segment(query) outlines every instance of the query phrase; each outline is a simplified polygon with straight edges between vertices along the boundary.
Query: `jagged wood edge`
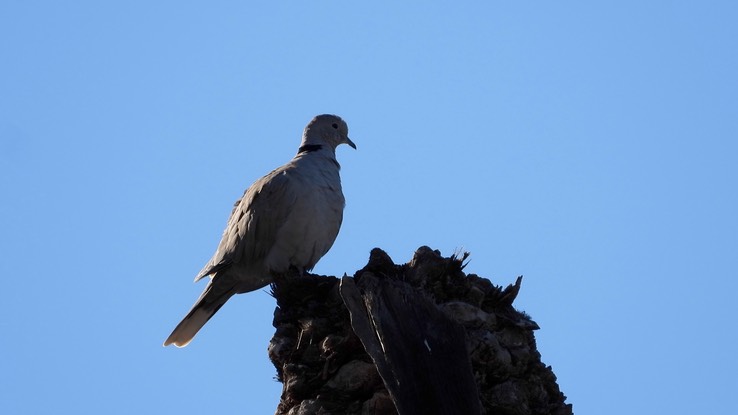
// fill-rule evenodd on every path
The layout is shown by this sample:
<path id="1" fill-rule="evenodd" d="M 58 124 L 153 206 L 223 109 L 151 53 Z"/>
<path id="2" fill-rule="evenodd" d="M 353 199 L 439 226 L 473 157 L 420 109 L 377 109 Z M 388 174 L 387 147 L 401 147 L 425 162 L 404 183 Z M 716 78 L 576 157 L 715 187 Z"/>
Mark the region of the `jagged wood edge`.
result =
<path id="1" fill-rule="evenodd" d="M 476 384 L 466 350 L 465 332 L 464 328 L 441 312 L 434 303 L 406 283 L 395 280 L 375 277 L 369 272 L 364 272 L 359 283 L 363 291 L 359 289 L 353 278 L 346 277 L 342 278 L 339 291 L 350 314 L 352 327 L 372 359 L 397 409 L 400 414 L 454 414 L 458 413 L 473 414 L 481 413 L 481 405 Z"/>

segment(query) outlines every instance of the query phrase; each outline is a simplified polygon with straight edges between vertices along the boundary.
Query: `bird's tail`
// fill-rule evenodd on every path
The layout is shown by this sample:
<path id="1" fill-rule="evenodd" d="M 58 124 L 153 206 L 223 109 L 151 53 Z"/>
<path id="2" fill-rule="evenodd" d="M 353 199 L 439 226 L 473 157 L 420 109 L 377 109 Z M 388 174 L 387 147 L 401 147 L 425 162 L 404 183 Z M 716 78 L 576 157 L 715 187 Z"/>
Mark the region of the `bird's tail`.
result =
<path id="1" fill-rule="evenodd" d="M 164 343 L 164 347 L 173 344 L 178 347 L 184 347 L 189 344 L 197 333 L 209 320 L 237 291 L 232 287 L 223 287 L 211 280 L 190 311 L 176 327 Z"/>

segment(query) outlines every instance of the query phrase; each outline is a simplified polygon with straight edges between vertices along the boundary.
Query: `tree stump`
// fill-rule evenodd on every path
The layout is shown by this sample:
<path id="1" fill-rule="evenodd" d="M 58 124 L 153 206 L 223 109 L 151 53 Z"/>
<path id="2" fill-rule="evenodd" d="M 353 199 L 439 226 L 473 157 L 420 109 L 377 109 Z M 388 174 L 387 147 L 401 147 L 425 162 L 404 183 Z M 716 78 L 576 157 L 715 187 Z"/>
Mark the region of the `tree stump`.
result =
<path id="1" fill-rule="evenodd" d="M 552 370 L 541 362 L 533 334 L 538 327 L 528 316 L 515 310 L 512 304 L 520 288 L 521 279 L 503 289 L 473 274 L 466 275 L 463 270 L 467 254 L 445 258 L 429 247 L 420 247 L 409 264 L 397 265 L 380 249 L 372 250 L 368 264 L 352 276 L 341 278 L 311 275 L 282 278 L 271 287 L 278 304 L 274 316 L 276 332 L 269 345 L 269 355 L 277 370 L 277 379 L 283 383 L 283 393 L 275 413 L 279 415 L 338 414 L 455 414 L 564 415 L 572 413 L 572 407 L 560 391 Z"/>

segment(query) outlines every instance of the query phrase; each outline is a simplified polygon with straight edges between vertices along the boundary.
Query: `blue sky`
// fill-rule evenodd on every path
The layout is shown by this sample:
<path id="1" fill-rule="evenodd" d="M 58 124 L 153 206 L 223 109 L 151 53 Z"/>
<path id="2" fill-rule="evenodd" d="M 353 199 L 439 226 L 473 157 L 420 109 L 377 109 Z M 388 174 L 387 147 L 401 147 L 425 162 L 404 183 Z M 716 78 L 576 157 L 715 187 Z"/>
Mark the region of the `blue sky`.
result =
<path id="1" fill-rule="evenodd" d="M 738 11 L 733 2 L 477 2 L 473 3 L 421 2 L 354 4 L 322 2 L 249 5 L 244 2 L 4 2 L 0 6 L 0 248 L 5 287 L 0 324 L 0 401 L 8 414 L 77 413 L 273 413 L 281 391 L 266 353 L 275 301 L 263 291 L 233 298 L 186 349 L 162 348 L 161 344 L 204 287 L 190 282 L 215 249 L 233 203 L 256 178 L 293 157 L 304 125 L 317 113 L 336 113 L 345 118 L 359 150 L 338 149 L 347 204 L 343 227 L 333 248 L 314 269 L 317 273 L 339 275 L 362 268 L 372 247 L 383 247 L 397 263 L 409 260 L 417 246 L 428 245 L 447 255 L 462 249 L 472 253 L 467 270 L 505 286 L 522 273 L 524 281 L 517 305 L 541 324 L 536 336 L 543 361 L 551 365 L 576 413 L 730 413 L 735 393 L 738 244 L 738 48 Z"/>

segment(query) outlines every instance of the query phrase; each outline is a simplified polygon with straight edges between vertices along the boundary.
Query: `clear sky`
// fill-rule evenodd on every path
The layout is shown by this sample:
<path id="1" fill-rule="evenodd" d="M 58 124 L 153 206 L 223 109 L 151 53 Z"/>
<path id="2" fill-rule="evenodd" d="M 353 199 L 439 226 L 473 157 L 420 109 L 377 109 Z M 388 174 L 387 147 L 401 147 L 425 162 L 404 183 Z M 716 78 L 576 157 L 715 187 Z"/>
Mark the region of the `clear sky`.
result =
<path id="1" fill-rule="evenodd" d="M 264 291 L 234 297 L 185 350 L 160 345 L 204 288 L 191 280 L 214 252 L 233 203 L 254 180 L 293 157 L 304 126 L 314 115 L 327 112 L 343 116 L 359 149 L 338 148 L 347 203 L 341 235 L 314 271 L 334 275 L 351 274 L 364 265 L 373 246 L 385 249 L 397 263 L 408 261 L 417 247 L 427 244 L 447 255 L 462 249 L 472 253 L 468 270 L 504 286 L 525 275 L 517 305 L 542 326 L 535 334 L 544 363 L 552 365 L 562 389 L 578 414 L 667 413 L 734 413 L 736 382 L 738 227 L 738 7 L 730 1 L 486 2 L 373 2 L 361 5 L 320 1 L 254 5 L 247 2 L 41 2 L 6 0 L 0 4 L 0 267 L 5 282 L 0 317 L 0 405 L 7 414 L 273 413 L 281 391 L 266 353 L 275 301 Z"/>

